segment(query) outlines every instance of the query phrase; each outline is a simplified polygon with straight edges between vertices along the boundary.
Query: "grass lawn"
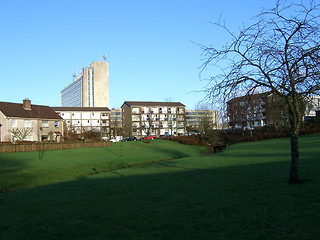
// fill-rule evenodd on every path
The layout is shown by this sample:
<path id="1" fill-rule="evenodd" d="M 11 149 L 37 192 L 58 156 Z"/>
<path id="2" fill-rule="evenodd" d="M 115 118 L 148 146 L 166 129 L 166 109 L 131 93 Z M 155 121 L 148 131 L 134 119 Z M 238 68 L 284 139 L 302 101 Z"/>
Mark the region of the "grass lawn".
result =
<path id="1" fill-rule="evenodd" d="M 166 156 L 157 159 L 176 159 L 109 171 L 94 175 L 34 188 L 20 190 L 0 194 L 0 239 L 212 239 L 319 239 L 320 233 L 320 147 L 320 134 L 300 137 L 300 173 L 303 183 L 296 185 L 287 185 L 290 162 L 290 148 L 288 139 L 279 139 L 237 144 L 233 145 L 221 153 L 210 155 L 200 154 L 204 149 L 159 141 L 140 145 L 141 149 L 136 154 L 143 156 L 150 154 L 143 162 L 150 162 L 155 160 L 160 144 L 167 146 L 160 150 Z M 102 152 L 98 151 L 87 155 L 87 161 L 96 160 L 98 167 Z M 12 174 L 18 169 L 31 168 L 29 164 L 16 164 L 12 166 Z M 119 146 L 115 145 L 109 151 L 119 154 Z M 83 158 L 85 151 L 75 157 Z M 13 160 L 9 156 L 2 161 Z M 42 159 L 33 161 L 44 161 L 47 152 Z M 73 164 L 75 172 L 79 165 Z M 25 180 L 34 181 L 30 173 L 30 179 Z M 126 148 L 123 144 L 123 156 Z M 187 150 L 183 151 L 184 146 Z"/>
<path id="2" fill-rule="evenodd" d="M 157 140 L 150 143 L 132 142 L 114 143 L 112 147 L 98 148 L 73 149 L 53 151 L 17 153 L 4 153 L 0 154 L 0 191 L 9 191 L 16 190 L 60 182 L 99 173 L 141 164 L 180 158 L 202 154 L 208 151 L 203 147 L 201 148 L 193 146 L 192 147 L 160 140 Z"/>

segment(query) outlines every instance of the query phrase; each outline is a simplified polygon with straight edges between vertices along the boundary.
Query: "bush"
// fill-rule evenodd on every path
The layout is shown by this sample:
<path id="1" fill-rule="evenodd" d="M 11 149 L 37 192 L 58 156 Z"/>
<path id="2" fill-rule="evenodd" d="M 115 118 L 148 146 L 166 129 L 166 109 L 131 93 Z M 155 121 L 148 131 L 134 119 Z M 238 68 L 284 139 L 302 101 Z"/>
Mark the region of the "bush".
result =
<path id="1" fill-rule="evenodd" d="M 187 145 L 206 146 L 211 152 L 215 152 L 223 150 L 227 146 L 231 144 L 242 142 L 255 141 L 267 139 L 279 138 L 288 137 L 291 130 L 287 127 L 283 127 L 281 128 L 273 126 L 269 126 L 267 127 L 262 127 L 256 128 L 252 130 L 211 130 L 204 134 L 195 135 L 187 136 L 167 137 L 164 139 L 171 141 L 175 141 Z M 320 132 L 320 121 L 308 121 L 303 123 L 300 130 L 300 135 L 309 134 L 313 133 Z"/>
<path id="2" fill-rule="evenodd" d="M 83 136 L 83 139 L 86 140 L 97 141 L 101 141 L 101 133 L 98 131 L 91 130 L 89 131 L 85 131 L 82 136 Z"/>

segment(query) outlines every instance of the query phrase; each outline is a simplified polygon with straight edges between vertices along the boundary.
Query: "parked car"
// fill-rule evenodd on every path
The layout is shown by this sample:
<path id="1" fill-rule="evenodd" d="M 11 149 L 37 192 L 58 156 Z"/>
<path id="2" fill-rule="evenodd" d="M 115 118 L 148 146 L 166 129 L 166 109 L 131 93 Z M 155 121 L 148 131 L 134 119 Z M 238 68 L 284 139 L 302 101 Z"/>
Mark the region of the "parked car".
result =
<path id="1" fill-rule="evenodd" d="M 147 136 L 140 138 L 140 140 L 144 140 L 151 139 L 152 140 L 156 138 L 156 136 L 152 135 L 151 136 Z"/>
<path id="2" fill-rule="evenodd" d="M 124 140 L 126 141 L 137 141 L 137 139 L 134 135 L 133 137 L 129 137 Z"/>
<path id="3" fill-rule="evenodd" d="M 119 142 L 123 140 L 123 137 L 121 136 L 115 136 L 117 137 L 113 137 L 113 138 L 109 140 L 112 142 Z"/>

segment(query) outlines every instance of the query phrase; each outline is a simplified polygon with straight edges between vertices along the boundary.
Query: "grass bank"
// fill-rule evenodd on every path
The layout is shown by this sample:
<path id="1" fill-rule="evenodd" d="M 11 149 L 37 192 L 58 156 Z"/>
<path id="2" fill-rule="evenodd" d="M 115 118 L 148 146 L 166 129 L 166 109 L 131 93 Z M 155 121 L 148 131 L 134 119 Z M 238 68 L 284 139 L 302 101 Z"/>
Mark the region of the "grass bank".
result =
<path id="1" fill-rule="evenodd" d="M 320 174 L 320 147 L 320 134 L 300 137 L 301 151 L 300 175 L 305 182 L 297 185 L 287 185 L 290 161 L 289 139 L 279 139 L 237 144 L 230 147 L 223 152 L 212 155 L 198 155 L 166 161 L 107 172 L 74 180 L 28 189 L 0 194 L 0 239 L 154 239 L 273 239 L 311 239 L 317 239 L 320 235 L 320 203 Z"/>
<path id="2" fill-rule="evenodd" d="M 175 143 L 175 144 L 165 141 L 157 140 L 148 144 L 139 142 L 127 142 L 115 143 L 112 147 L 98 148 L 70 149 L 53 151 L 37 152 L 5 153 L 0 154 L 0 191 L 9 191 L 16 190 L 49 184 L 73 179 L 102 172 L 110 171 L 116 169 L 123 168 L 140 164 L 198 155 L 205 151 L 205 148 L 191 147 Z"/>

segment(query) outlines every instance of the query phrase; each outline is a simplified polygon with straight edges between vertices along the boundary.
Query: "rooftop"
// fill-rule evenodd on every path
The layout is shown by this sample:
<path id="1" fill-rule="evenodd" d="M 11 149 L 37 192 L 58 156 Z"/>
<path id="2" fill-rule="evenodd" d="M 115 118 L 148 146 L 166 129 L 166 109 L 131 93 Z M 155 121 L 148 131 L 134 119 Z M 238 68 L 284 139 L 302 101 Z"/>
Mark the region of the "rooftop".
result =
<path id="1" fill-rule="evenodd" d="M 122 106 L 126 104 L 126 105 L 131 106 L 168 106 L 181 107 L 185 107 L 185 105 L 179 102 L 159 102 L 143 101 L 125 101 Z"/>
<path id="2" fill-rule="evenodd" d="M 53 109 L 48 106 L 36 105 L 31 105 L 31 109 L 25 109 L 23 104 L 18 103 L 4 102 L 0 102 L 0 112 L 1 112 L 7 117 L 25 118 L 29 118 L 36 119 L 34 118 L 49 119 L 62 119 Z"/>

